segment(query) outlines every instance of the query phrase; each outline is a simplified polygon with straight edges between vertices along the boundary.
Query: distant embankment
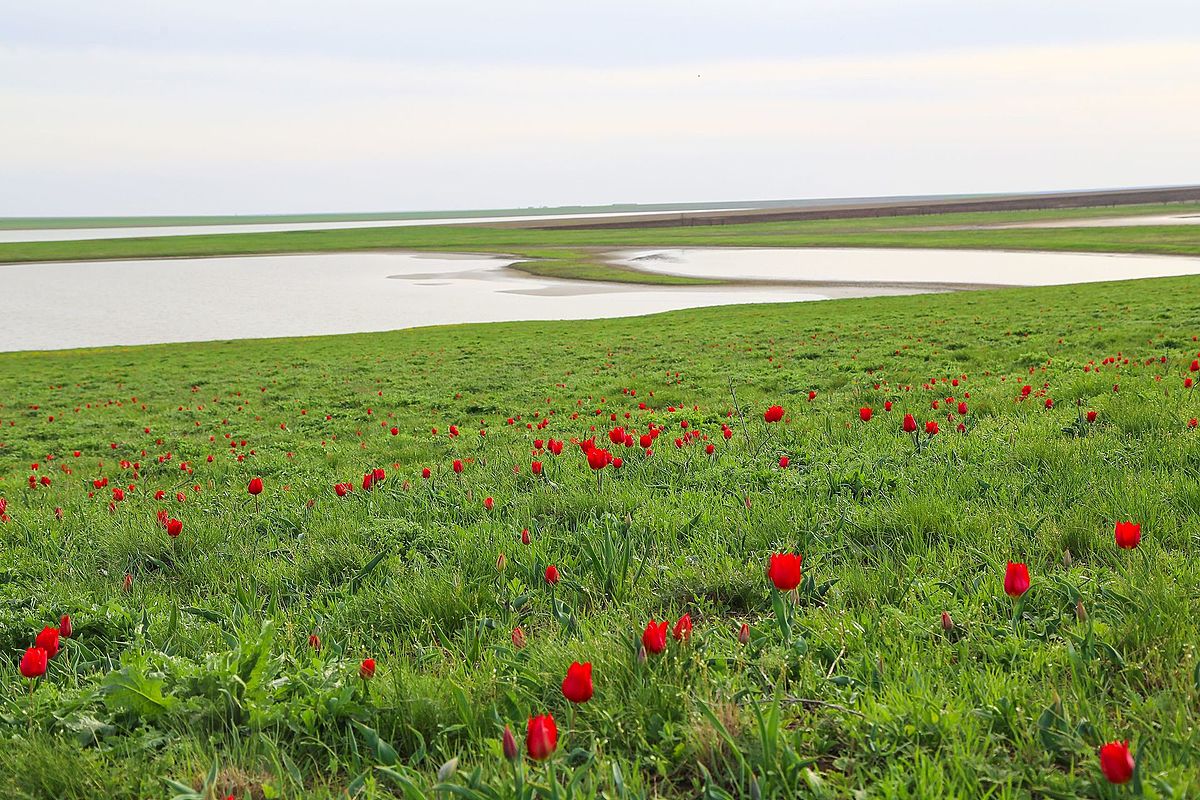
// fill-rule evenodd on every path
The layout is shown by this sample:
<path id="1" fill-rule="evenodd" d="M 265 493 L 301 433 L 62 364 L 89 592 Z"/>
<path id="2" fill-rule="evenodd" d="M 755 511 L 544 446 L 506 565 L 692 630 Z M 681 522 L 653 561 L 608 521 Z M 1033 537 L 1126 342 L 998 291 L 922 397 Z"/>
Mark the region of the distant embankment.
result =
<path id="1" fill-rule="evenodd" d="M 723 225 L 729 224 L 881 217 L 947 213 L 1057 209 L 1200 201 L 1200 186 L 1049 193 L 921 200 L 876 201 L 858 204 L 697 212 L 665 212 L 661 214 L 609 218 L 591 221 L 577 219 L 554 221 L 492 223 L 491 227 L 521 227 L 539 229 L 580 230 Z"/>

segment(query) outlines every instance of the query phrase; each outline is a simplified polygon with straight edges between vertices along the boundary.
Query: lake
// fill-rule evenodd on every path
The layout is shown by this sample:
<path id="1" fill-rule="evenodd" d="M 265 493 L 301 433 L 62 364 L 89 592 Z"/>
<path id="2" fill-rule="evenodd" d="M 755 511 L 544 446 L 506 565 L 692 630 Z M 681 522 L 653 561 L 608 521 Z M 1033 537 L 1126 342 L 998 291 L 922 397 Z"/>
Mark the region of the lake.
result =
<path id="1" fill-rule="evenodd" d="M 468 322 L 616 317 L 722 304 L 820 300 L 825 298 L 942 291 L 968 284 L 1030 283 L 1037 284 L 1200 273 L 1200 258 L 971 251 L 768 249 L 685 249 L 623 252 L 614 256 L 640 268 L 693 276 L 739 278 L 781 283 L 720 287 L 658 287 L 541 278 L 507 268 L 513 259 L 478 255 L 372 252 L 0 265 L 0 297 L 4 298 L 5 324 L 0 330 L 0 351 L 351 333 Z"/>

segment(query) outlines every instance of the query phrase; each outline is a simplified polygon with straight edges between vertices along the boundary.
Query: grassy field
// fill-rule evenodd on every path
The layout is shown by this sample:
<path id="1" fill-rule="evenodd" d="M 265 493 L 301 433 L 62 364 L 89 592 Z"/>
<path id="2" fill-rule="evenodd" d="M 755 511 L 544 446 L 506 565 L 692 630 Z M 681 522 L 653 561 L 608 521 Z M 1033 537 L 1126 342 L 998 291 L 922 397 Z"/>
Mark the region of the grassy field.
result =
<path id="1" fill-rule="evenodd" d="M 980 225 L 1056 219 L 1080 219 L 1162 213 L 1191 213 L 1200 210 L 1200 204 L 1169 204 L 1118 208 L 924 215 L 900 217 L 639 229 L 567 230 L 466 226 L 432 226 L 176 236 L 52 242 L 0 243 L 0 263 L 75 260 L 180 257 L 392 249 L 513 254 L 528 259 L 517 266 L 528 272 L 549 277 L 659 284 L 699 284 L 707 281 L 646 273 L 605 262 L 603 250 L 626 247 L 722 246 L 747 247 L 880 247 L 965 248 L 1200 255 L 1200 225 L 928 231 L 921 228 L 950 225 Z"/>
<path id="2" fill-rule="evenodd" d="M 3 691 L 0 791 L 7 798 L 692 797 L 1192 797 L 1200 793 L 1200 732 L 1197 728 L 1200 492 L 1200 399 L 1184 385 L 1200 347 L 1200 277 L 1122 283 L 696 310 L 648 318 L 479 325 L 336 337 L 0 355 L 0 496 L 5 497 L 0 627 L 11 667 Z M 448 248 L 445 230 L 240 236 L 235 246 L 271 251 L 361 246 Z M 1038 231 L 1039 244 L 1195 252 L 1197 231 L 1132 229 Z M 471 230 L 450 249 L 610 245 L 631 234 Z M 41 630 L 67 613 L 74 628 L 35 685 L 16 666 Z M 812 242 L 806 225 L 678 232 L 711 243 Z M 111 256 L 230 251 L 216 236 L 111 243 Z M 1111 786 L 1099 771 L 1098 745 L 1128 738 L 1138 766 L 1128 785 Z M 649 654 L 641 640 L 648 621 L 690 616 L 691 636 Z M 795 591 L 777 591 L 765 573 L 772 553 L 803 555 L 803 581 Z M 592 664 L 595 696 L 576 707 L 561 690 L 572 661 Z M 1027 563 L 1032 587 L 1016 602 L 1004 594 L 1007 561 Z M 543 761 L 546 738 L 527 735 L 527 719 L 548 713 L 557 721 L 557 748 Z M 944 246 L 1007 246 L 1009 232 L 963 232 Z M 624 463 L 593 471 L 579 443 L 592 438 Z M 906 243 L 900 233 L 830 233 L 850 243 Z M 1117 548 L 1115 522 L 1141 523 L 1141 546 Z M 59 243 L 17 252 L 65 255 L 80 243 Z M 377 468 L 387 475 L 368 492 L 362 477 Z M 915 437 L 901 430 L 906 412 L 921 426 Z M 505 758 L 506 725 L 521 756 Z M 777 403 L 785 416 L 768 424 L 763 412 Z M 183 524 L 173 539 L 158 513 Z"/>

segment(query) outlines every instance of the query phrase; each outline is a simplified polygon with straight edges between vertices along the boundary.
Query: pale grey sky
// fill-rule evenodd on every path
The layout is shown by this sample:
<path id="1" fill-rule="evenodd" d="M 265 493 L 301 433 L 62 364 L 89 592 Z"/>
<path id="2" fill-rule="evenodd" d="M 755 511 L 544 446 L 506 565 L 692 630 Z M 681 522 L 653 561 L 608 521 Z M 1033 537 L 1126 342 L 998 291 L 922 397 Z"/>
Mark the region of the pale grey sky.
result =
<path id="1" fill-rule="evenodd" d="M 240 0 L 59 0 L 0 9 L 0 215 L 224 213 L 437 209 L 1060 189 L 1200 182 L 1200 5 L 1182 0 L 842 0 L 737 3 L 706 0 L 539 2 Z"/>

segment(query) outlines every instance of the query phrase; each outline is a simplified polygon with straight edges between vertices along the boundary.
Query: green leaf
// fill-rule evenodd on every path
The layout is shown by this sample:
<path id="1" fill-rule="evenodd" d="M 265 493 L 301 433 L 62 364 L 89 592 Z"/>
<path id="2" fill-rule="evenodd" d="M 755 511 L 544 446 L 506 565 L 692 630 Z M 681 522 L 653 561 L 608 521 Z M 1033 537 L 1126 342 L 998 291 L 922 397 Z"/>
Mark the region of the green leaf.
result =
<path id="1" fill-rule="evenodd" d="M 131 667 L 126 667 L 107 675 L 102 684 L 105 704 L 111 709 L 126 710 L 144 718 L 155 718 L 174 709 L 177 704 L 175 698 L 163 694 L 164 680 L 151 678 Z"/>

